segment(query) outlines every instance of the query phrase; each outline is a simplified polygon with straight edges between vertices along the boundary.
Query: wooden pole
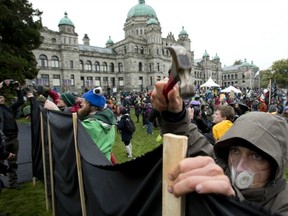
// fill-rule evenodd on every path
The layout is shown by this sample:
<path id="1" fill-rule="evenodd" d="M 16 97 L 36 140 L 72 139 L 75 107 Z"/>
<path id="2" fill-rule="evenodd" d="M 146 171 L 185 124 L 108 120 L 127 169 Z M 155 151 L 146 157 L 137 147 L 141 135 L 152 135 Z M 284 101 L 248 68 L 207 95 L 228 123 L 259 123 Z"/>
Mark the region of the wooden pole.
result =
<path id="1" fill-rule="evenodd" d="M 168 178 L 168 172 L 182 160 L 186 157 L 187 151 L 187 146 L 188 138 L 185 136 L 180 136 L 172 134 L 165 134 L 163 138 L 163 174 L 162 179 L 163 177 L 162 192 L 162 216 L 185 216 L 185 197 L 181 197 L 177 198 L 172 194 L 170 194 L 167 190 L 168 185 L 171 185 L 171 181 Z"/>
<path id="2" fill-rule="evenodd" d="M 79 185 L 80 197 L 82 213 L 82 216 L 86 216 L 87 214 L 86 209 L 85 196 L 83 183 L 83 179 L 81 162 L 81 158 L 78 150 L 77 139 L 77 130 L 78 126 L 77 123 L 78 118 L 77 117 L 77 113 L 73 113 L 73 130 L 75 147 L 75 151 L 77 168 L 78 179 Z"/>
<path id="3" fill-rule="evenodd" d="M 49 115 L 48 114 L 47 126 L 48 142 L 49 152 L 49 156 L 50 172 L 50 177 L 51 189 L 52 205 L 52 215 L 55 216 L 55 199 L 54 184 L 54 180 L 53 163 L 52 150 L 51 135 L 49 119 Z"/>
<path id="4" fill-rule="evenodd" d="M 43 114 L 44 113 L 40 112 L 40 122 L 41 138 L 42 152 L 42 156 L 43 172 L 44 181 L 45 191 L 46 207 L 47 212 L 50 209 L 49 206 L 48 192 L 47 183 L 46 166 L 45 148 L 44 141 L 44 133 L 43 118 Z"/>

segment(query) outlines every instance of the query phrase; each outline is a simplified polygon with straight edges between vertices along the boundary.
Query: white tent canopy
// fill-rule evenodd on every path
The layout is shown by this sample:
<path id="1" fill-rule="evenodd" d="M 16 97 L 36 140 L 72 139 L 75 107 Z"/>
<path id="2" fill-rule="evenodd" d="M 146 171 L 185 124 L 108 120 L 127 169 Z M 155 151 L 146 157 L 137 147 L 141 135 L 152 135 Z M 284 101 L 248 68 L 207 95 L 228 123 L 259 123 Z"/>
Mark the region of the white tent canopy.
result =
<path id="1" fill-rule="evenodd" d="M 221 86 L 217 84 L 212 80 L 211 76 L 205 83 L 200 86 L 201 88 L 204 87 L 219 87 Z"/>
<path id="2" fill-rule="evenodd" d="M 238 89 L 233 86 L 230 86 L 222 90 L 221 91 L 221 92 L 228 93 L 232 91 L 235 93 L 242 93 L 241 90 Z"/>

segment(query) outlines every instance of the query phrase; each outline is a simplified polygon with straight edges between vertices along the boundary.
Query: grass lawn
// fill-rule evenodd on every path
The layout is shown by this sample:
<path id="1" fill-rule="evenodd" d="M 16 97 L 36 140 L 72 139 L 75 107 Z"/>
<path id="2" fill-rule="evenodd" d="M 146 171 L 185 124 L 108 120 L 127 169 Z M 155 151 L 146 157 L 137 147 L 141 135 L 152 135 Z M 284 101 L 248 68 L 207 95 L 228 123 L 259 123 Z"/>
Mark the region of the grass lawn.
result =
<path id="1" fill-rule="evenodd" d="M 45 197 L 44 190 L 44 186 L 40 181 L 36 182 L 36 185 L 32 185 L 32 179 L 31 182 L 27 182 L 23 184 L 23 188 L 21 190 L 17 190 L 3 189 L 0 195 L 0 213 L 5 212 L 10 213 L 10 216 L 52 216 L 51 211 L 46 211 Z M 136 127 L 136 131 L 131 142 L 133 146 L 133 155 L 137 157 L 141 155 L 146 152 L 150 151 L 160 144 L 156 143 L 156 138 L 159 133 L 159 130 L 154 130 L 154 135 L 146 135 L 146 128 L 142 127 L 141 117 L 140 119 L 140 123 L 136 123 L 136 121 L 133 110 L 131 110 L 131 115 L 134 120 Z M 113 150 L 119 163 L 129 160 L 126 155 L 125 146 L 121 140 L 121 136 L 117 132 L 115 144 Z M 288 169 L 285 176 L 288 177 Z"/>

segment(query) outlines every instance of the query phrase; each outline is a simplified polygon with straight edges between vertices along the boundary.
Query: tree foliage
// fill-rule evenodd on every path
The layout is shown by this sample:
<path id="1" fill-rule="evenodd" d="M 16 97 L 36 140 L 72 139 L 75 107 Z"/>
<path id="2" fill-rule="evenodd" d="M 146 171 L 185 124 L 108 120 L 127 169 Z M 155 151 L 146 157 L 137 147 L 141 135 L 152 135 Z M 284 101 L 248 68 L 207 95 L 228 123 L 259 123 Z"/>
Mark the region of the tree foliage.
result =
<path id="1" fill-rule="evenodd" d="M 278 86 L 283 88 L 288 86 L 288 59 L 283 59 L 281 60 L 280 60 L 273 62 L 272 67 L 272 77 L 273 81 L 277 83 Z"/>
<path id="2" fill-rule="evenodd" d="M 0 80 L 9 79 L 17 80 L 21 83 L 23 83 L 25 79 L 32 79 L 36 77 L 38 73 L 38 69 L 36 68 L 37 62 L 32 51 L 40 46 L 41 42 L 40 38 L 41 20 L 39 19 L 34 22 L 34 18 L 40 18 L 41 12 L 32 8 L 32 4 L 25 0 L 0 0 L 0 74 Z"/>
<path id="3" fill-rule="evenodd" d="M 241 59 L 239 60 L 235 60 L 233 66 L 237 65 L 241 65 L 243 62 Z"/>

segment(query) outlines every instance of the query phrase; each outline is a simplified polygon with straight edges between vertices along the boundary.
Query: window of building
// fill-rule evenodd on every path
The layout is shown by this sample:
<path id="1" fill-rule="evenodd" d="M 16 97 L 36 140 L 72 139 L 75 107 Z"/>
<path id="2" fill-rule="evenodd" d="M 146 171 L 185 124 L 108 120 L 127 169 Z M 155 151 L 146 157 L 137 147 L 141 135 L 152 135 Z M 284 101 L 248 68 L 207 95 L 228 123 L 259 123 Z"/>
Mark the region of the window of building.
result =
<path id="1" fill-rule="evenodd" d="M 100 65 L 98 61 L 96 61 L 95 64 L 95 69 L 96 71 L 100 71 Z"/>
<path id="2" fill-rule="evenodd" d="M 150 76 L 150 86 L 154 85 L 153 84 L 152 80 L 153 82 L 152 77 L 152 76 Z"/>
<path id="3" fill-rule="evenodd" d="M 56 39 L 54 38 L 52 38 L 52 42 L 55 43 L 56 41 Z"/>
<path id="4" fill-rule="evenodd" d="M 114 72 L 114 64 L 112 63 L 110 63 L 110 71 L 113 72 Z"/>
<path id="5" fill-rule="evenodd" d="M 82 60 L 80 60 L 80 70 L 84 71 L 82 70 L 84 70 L 84 65 Z"/>
<path id="6" fill-rule="evenodd" d="M 118 85 L 120 86 L 124 86 L 124 78 L 122 77 L 118 77 Z"/>
<path id="7" fill-rule="evenodd" d="M 107 63 L 105 62 L 103 62 L 102 67 L 103 67 L 103 71 L 106 72 L 107 72 Z"/>
<path id="8" fill-rule="evenodd" d="M 140 76 L 138 80 L 138 84 L 141 86 L 143 86 L 143 77 Z"/>
<path id="9" fill-rule="evenodd" d="M 235 79 L 237 79 L 237 74 L 235 74 Z"/>
<path id="10" fill-rule="evenodd" d="M 123 65 L 120 61 L 118 64 L 118 72 L 123 72 Z"/>
<path id="11" fill-rule="evenodd" d="M 139 62 L 138 68 L 139 72 L 142 72 L 142 68 L 143 70 L 142 66 L 142 62 Z"/>
<path id="12" fill-rule="evenodd" d="M 39 58 L 40 66 L 43 67 L 48 67 L 48 59 L 46 55 L 42 54 L 39 56 Z"/>
<path id="13" fill-rule="evenodd" d="M 160 69 L 160 65 L 161 64 L 157 63 L 157 70 L 159 73 Z"/>
<path id="14" fill-rule="evenodd" d="M 103 86 L 106 86 L 104 87 L 108 86 L 108 77 L 103 77 Z"/>
<path id="15" fill-rule="evenodd" d="M 161 80 L 161 76 L 157 76 L 157 81 L 160 81 Z"/>
<path id="16" fill-rule="evenodd" d="M 128 53 L 127 52 L 127 48 L 128 47 L 124 46 L 124 54 Z"/>
<path id="17" fill-rule="evenodd" d="M 70 82 L 73 87 L 75 84 L 75 78 L 73 74 L 70 75 L 70 79 L 71 81 Z"/>
<path id="18" fill-rule="evenodd" d="M 165 54 L 164 49 L 162 49 L 162 54 L 164 57 Z"/>
<path id="19" fill-rule="evenodd" d="M 73 69 L 74 68 L 74 64 L 72 60 L 70 60 L 70 69 Z"/>
<path id="20" fill-rule="evenodd" d="M 40 85 L 45 86 L 49 86 L 49 75 L 47 74 L 41 74 L 41 78 L 39 79 L 37 79 L 37 84 Z"/>
<path id="21" fill-rule="evenodd" d="M 144 48 L 142 46 L 140 52 L 142 54 L 144 54 Z"/>
<path id="22" fill-rule="evenodd" d="M 115 77 L 111 77 L 110 80 L 110 82 L 113 88 L 115 85 Z"/>
<path id="23" fill-rule="evenodd" d="M 93 85 L 93 78 L 89 76 L 86 78 L 86 86 L 87 86 L 91 88 Z"/>
<path id="24" fill-rule="evenodd" d="M 53 86 L 60 86 L 60 75 L 53 74 L 53 80 L 52 83 L 53 81 Z"/>
<path id="25" fill-rule="evenodd" d="M 52 56 L 51 61 L 51 66 L 55 68 L 58 68 L 59 66 L 59 60 L 57 56 Z"/>
<path id="26" fill-rule="evenodd" d="M 135 53 L 138 53 L 138 46 L 135 46 Z"/>
<path id="27" fill-rule="evenodd" d="M 153 64 L 149 63 L 149 71 L 152 72 L 152 65 Z"/>
<path id="28" fill-rule="evenodd" d="M 84 87 L 85 85 L 84 77 L 82 75 L 80 78 L 82 85 L 80 86 Z"/>
<path id="29" fill-rule="evenodd" d="M 86 71 L 91 71 L 92 69 L 92 65 L 91 61 L 86 61 L 85 68 Z"/>
<path id="30" fill-rule="evenodd" d="M 101 78 L 99 77 L 95 77 L 95 86 L 101 86 Z"/>

